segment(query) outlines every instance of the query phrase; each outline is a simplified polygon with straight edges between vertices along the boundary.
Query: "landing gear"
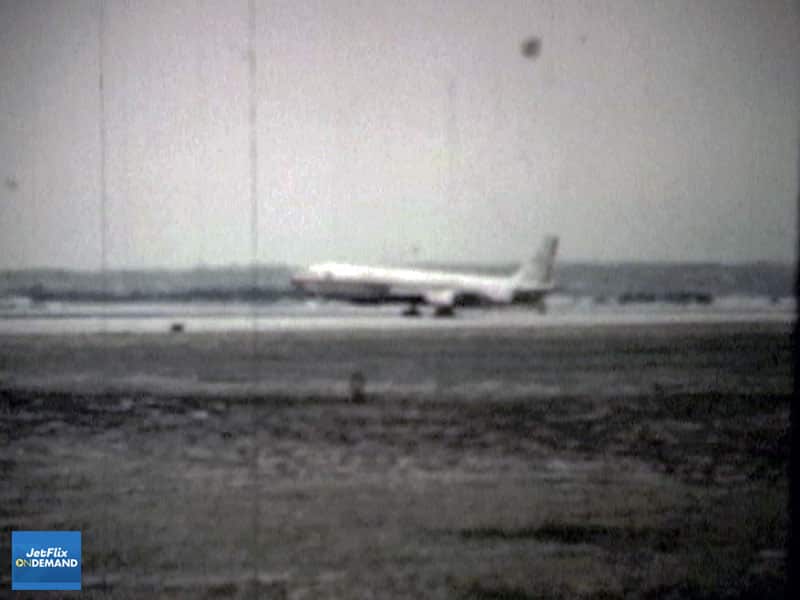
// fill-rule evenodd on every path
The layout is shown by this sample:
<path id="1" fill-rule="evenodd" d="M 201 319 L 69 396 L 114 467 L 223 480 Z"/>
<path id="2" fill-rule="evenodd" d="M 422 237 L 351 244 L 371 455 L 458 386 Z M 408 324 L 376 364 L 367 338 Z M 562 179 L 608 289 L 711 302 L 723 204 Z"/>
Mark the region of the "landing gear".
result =
<path id="1" fill-rule="evenodd" d="M 448 305 L 449 306 L 438 306 L 435 308 L 434 317 L 453 317 L 455 313 L 453 307 Z"/>
<path id="2" fill-rule="evenodd" d="M 406 317 L 419 317 L 421 314 L 417 303 L 412 303 L 403 311 L 402 315 Z"/>
<path id="3" fill-rule="evenodd" d="M 443 317 L 453 317 L 455 314 L 453 306 L 449 305 L 434 306 L 433 316 L 438 318 Z M 401 314 L 405 317 L 419 317 L 423 314 L 419 307 L 419 304 L 415 302 L 409 305 Z"/>

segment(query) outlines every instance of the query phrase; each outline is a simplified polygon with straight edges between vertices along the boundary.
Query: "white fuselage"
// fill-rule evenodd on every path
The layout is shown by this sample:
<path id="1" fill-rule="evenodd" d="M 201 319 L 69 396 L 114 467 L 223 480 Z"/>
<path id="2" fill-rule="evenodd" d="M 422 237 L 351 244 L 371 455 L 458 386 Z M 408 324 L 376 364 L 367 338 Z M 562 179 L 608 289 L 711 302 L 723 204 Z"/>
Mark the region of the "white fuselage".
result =
<path id="1" fill-rule="evenodd" d="M 296 275 L 292 281 L 296 287 L 315 295 L 366 302 L 399 301 L 417 301 L 437 305 L 451 305 L 461 298 L 468 297 L 491 303 L 510 303 L 518 291 L 534 292 L 547 290 L 536 286 L 515 286 L 513 279 L 508 277 L 474 275 L 455 272 L 433 271 L 419 269 L 375 267 L 336 263 L 325 263 L 311 266 L 306 272 Z"/>
<path id="2" fill-rule="evenodd" d="M 558 242 L 557 236 L 546 236 L 538 253 L 515 273 L 507 277 L 490 276 L 409 268 L 374 267 L 330 262 L 315 265 L 292 278 L 292 283 L 301 290 L 317 296 L 345 299 L 358 302 L 380 302 L 403 301 L 414 303 L 422 302 L 436 306 L 440 313 L 444 309 L 451 311 L 454 305 L 479 303 L 506 304 L 517 301 L 539 304 L 545 295 L 553 289 L 553 268 Z"/>

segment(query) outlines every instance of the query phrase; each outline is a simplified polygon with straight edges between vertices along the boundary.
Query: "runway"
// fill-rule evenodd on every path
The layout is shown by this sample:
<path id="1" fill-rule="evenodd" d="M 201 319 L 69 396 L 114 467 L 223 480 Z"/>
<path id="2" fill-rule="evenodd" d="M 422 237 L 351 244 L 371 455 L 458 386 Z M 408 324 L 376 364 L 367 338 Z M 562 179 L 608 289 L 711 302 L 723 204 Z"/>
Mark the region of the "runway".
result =
<path id="1" fill-rule="evenodd" d="M 219 303 L 98 304 L 60 303 L 14 310 L 0 310 L 0 334 L 78 334 L 108 332 L 157 333 L 169 331 L 173 324 L 180 323 L 188 332 L 239 331 L 330 331 L 431 329 L 444 330 L 587 327 L 597 325 L 674 324 L 792 322 L 795 316 L 795 304 L 789 300 L 774 302 L 764 298 L 738 298 L 724 299 L 712 305 L 678 305 L 662 303 L 623 306 L 614 304 L 600 305 L 575 299 L 555 298 L 545 315 L 524 307 L 477 309 L 460 309 L 453 318 L 434 318 L 428 308 L 423 308 L 423 315 L 415 318 L 401 317 L 402 308 L 396 305 L 360 306 L 334 302 L 278 302 L 273 304 Z"/>

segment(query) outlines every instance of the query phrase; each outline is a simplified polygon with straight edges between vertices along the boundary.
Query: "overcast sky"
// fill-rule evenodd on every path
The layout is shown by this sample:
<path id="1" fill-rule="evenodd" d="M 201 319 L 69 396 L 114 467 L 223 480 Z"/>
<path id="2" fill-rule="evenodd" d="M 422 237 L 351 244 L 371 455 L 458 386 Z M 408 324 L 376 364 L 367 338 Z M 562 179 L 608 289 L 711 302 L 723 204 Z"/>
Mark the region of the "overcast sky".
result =
<path id="1" fill-rule="evenodd" d="M 567 260 L 793 260 L 796 251 L 800 38 L 797 5 L 787 0 L 432 1 L 270 1 L 256 2 L 258 194 L 259 261 L 304 264 L 328 259 L 370 262 L 416 260 L 517 261 L 533 253 L 544 233 L 559 233 Z M 249 262 L 251 254 L 247 36 L 247 0 L 117 1 L 105 3 L 105 100 L 107 151 L 108 261 L 110 267 L 192 266 Z M 97 268 L 101 263 L 98 1 L 0 0 L 0 268 L 43 266 Z M 520 44 L 532 35 L 541 38 L 541 53 L 534 59 L 523 57 Z"/>

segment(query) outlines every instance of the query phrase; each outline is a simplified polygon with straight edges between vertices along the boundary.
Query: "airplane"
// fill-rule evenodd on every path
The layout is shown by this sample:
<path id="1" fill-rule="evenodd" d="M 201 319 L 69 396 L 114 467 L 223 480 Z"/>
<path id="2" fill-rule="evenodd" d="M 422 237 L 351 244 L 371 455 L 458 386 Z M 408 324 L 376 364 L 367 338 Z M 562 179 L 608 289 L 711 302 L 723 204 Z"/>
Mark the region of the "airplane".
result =
<path id="1" fill-rule="evenodd" d="M 328 262 L 314 265 L 294 275 L 291 280 L 295 287 L 310 295 L 359 303 L 376 303 L 399 302 L 410 304 L 404 316 L 419 316 L 418 304 L 427 304 L 434 307 L 434 317 L 452 316 L 456 306 L 528 303 L 544 313 L 545 309 L 544 297 L 554 289 L 554 265 L 558 244 L 557 236 L 546 236 L 537 254 L 510 276 L 491 276 L 407 268 L 374 267 Z"/>

